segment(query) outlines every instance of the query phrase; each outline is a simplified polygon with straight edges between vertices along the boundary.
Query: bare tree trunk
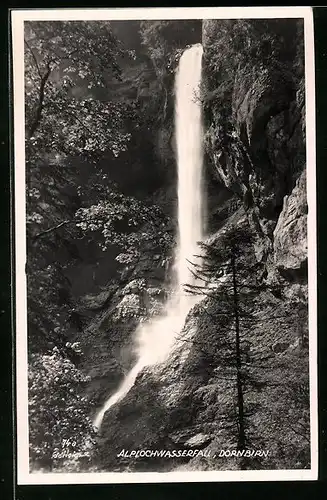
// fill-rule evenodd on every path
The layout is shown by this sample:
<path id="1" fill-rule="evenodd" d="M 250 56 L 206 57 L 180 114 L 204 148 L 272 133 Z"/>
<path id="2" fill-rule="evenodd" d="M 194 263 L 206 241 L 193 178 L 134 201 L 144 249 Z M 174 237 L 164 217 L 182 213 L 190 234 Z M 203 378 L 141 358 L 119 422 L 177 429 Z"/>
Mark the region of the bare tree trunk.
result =
<path id="1" fill-rule="evenodd" d="M 241 450 L 245 448 L 245 434 L 244 411 L 244 406 L 243 383 L 241 370 L 242 366 L 240 344 L 240 328 L 239 317 L 238 294 L 236 276 L 235 254 L 232 250 L 231 261 L 232 272 L 233 282 L 233 300 L 235 324 L 235 355 L 236 365 L 237 399 L 238 423 L 238 436 L 237 449 Z"/>
<path id="2" fill-rule="evenodd" d="M 34 119 L 32 123 L 28 132 L 28 137 L 29 139 L 34 136 L 33 135 L 37 129 L 41 121 L 44 104 L 45 92 L 45 87 L 48 81 L 51 71 L 51 67 L 48 65 L 47 71 L 45 73 L 41 78 L 39 93 L 39 97 L 38 104 L 36 110 Z"/>

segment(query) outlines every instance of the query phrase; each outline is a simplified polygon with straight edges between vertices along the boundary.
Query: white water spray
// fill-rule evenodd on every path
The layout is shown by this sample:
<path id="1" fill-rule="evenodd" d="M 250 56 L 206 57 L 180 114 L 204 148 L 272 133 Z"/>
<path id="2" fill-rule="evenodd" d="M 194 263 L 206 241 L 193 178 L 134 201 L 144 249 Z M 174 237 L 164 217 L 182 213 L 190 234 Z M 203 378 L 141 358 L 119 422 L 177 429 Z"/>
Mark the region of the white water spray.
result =
<path id="1" fill-rule="evenodd" d="M 202 143 L 203 134 L 202 127 L 201 106 L 197 98 L 201 77 L 202 45 L 193 46 L 185 51 L 180 60 L 175 82 L 175 124 L 178 172 L 178 236 L 174 268 L 174 290 L 165 307 L 165 311 L 162 315 L 150 320 L 145 324 L 140 324 L 136 331 L 136 353 L 138 361 L 127 375 L 118 389 L 106 402 L 95 418 L 94 425 L 96 429 L 100 428 L 104 415 L 109 408 L 124 398 L 133 386 L 138 375 L 145 366 L 149 366 L 164 362 L 168 357 L 185 322 L 186 316 L 193 305 L 199 300 L 198 296 L 186 294 L 183 289 L 184 284 L 190 285 L 195 284 L 195 279 L 190 270 L 190 265 L 188 261 L 194 261 L 194 255 L 200 254 L 197 243 L 203 239 L 204 216 L 203 212 L 202 165 L 203 158 Z"/>

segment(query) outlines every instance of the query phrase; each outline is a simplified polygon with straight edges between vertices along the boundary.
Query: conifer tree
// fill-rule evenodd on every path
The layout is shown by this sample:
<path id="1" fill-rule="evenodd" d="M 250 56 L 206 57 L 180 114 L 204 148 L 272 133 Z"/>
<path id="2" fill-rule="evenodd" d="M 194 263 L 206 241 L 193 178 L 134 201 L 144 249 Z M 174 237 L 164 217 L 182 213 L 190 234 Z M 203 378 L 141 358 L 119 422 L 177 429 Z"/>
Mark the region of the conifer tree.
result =
<path id="1" fill-rule="evenodd" d="M 255 297 L 267 287 L 260 280 L 260 266 L 254 259 L 251 233 L 247 228 L 241 227 L 228 230 L 221 237 L 218 242 L 201 244 L 203 256 L 200 263 L 196 262 L 190 263 L 190 269 L 197 281 L 195 285 L 185 284 L 186 292 L 198 295 L 206 295 L 207 299 L 200 308 L 201 313 L 208 317 L 217 327 L 215 354 L 216 364 L 222 369 L 222 376 L 228 383 L 232 390 L 233 408 L 228 410 L 226 415 L 233 433 L 236 438 L 236 446 L 238 450 L 243 450 L 248 447 L 251 436 L 249 418 L 255 410 L 255 405 L 251 403 L 247 395 L 261 386 L 262 382 L 253 375 L 252 366 L 260 364 L 272 355 L 260 351 L 254 344 L 249 332 L 255 320 Z M 205 346 L 211 350 L 213 346 Z"/>

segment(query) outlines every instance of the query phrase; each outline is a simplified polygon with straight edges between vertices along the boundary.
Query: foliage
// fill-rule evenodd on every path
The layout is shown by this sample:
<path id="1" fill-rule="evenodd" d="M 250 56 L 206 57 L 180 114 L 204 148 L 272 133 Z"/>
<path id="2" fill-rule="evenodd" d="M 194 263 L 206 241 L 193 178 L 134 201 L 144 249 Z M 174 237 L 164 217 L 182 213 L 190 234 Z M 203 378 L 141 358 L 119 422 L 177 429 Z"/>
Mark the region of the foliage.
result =
<path id="1" fill-rule="evenodd" d="M 178 42 L 182 25 L 181 21 L 161 21 L 141 21 L 140 26 L 140 32 L 142 43 L 147 49 L 147 51 L 155 67 L 158 77 L 163 77 L 167 71 L 167 70 L 172 71 L 176 65 L 172 65 L 173 60 L 180 51 L 175 52 L 178 46 Z"/>
<path id="2" fill-rule="evenodd" d="M 140 29 L 141 43 L 145 46 L 156 71 L 158 77 L 162 79 L 166 76 L 174 72 L 178 64 L 179 59 L 184 50 L 187 43 L 199 43 L 201 40 L 201 22 L 197 20 L 161 20 L 157 21 L 140 21 Z"/>
<path id="3" fill-rule="evenodd" d="M 98 160 L 108 153 L 107 162 L 112 162 L 128 145 L 130 134 L 124 125 L 134 118 L 133 103 L 114 99 L 109 87 L 113 79 L 119 82 L 123 76 L 119 64 L 122 58 L 134 58 L 135 54 L 128 49 L 124 49 L 112 33 L 108 22 L 32 22 L 25 25 L 26 101 L 26 154 L 27 194 L 28 276 L 29 337 L 32 352 L 46 349 L 49 342 L 62 347 L 76 329 L 76 322 L 71 323 L 71 312 L 74 307 L 71 297 L 69 280 L 65 277 L 66 269 L 80 259 L 77 243 L 79 239 L 89 240 L 97 226 L 100 244 L 104 250 L 110 245 L 119 245 L 122 251 L 118 259 L 123 263 L 137 260 L 140 245 L 146 241 L 154 241 L 162 247 L 165 243 L 165 233 L 159 220 L 155 227 L 154 218 L 160 212 L 154 207 L 143 207 L 141 202 L 121 195 L 108 177 L 108 169 L 100 168 Z M 151 219 L 148 228 L 136 235 L 148 214 Z M 98 99 L 99 88 L 106 92 Z"/>
<path id="4" fill-rule="evenodd" d="M 29 352 L 46 352 L 50 345 L 55 345 L 63 347 L 68 339 L 69 333 L 71 329 L 69 321 L 71 308 L 70 299 L 67 285 L 59 267 L 52 263 L 41 268 L 40 263 L 30 259 L 28 269 L 28 320 L 29 342 Z M 64 297 L 60 300 L 61 295 Z"/>
<path id="5" fill-rule="evenodd" d="M 122 57 L 135 58 L 131 51 L 123 49 L 113 35 L 108 22 L 32 22 L 25 25 L 26 156 L 27 198 L 27 240 L 28 252 L 27 271 L 28 293 L 29 379 L 30 424 L 30 452 L 32 468 L 50 470 L 79 470 L 90 461 L 89 453 L 92 446 L 93 430 L 88 416 L 92 407 L 83 395 L 88 379 L 75 367 L 83 355 L 75 341 L 78 334 L 85 326 L 76 310 L 67 269 L 81 260 L 78 240 L 84 239 L 87 247 L 89 235 L 96 230 L 104 250 L 112 244 L 121 247 L 120 261 L 124 263 L 130 260 L 144 243 L 165 244 L 164 219 L 156 207 L 145 206 L 138 200 L 126 197 L 118 191 L 108 177 L 108 166 L 105 172 L 99 165 L 99 160 L 106 156 L 108 162 L 113 162 L 120 153 L 126 150 L 130 137 L 127 125 L 135 118 L 133 102 L 117 99 L 118 94 L 111 91 L 112 80 L 120 81 L 122 77 L 119 62 Z M 144 224 L 148 228 L 137 234 Z"/>
<path id="6" fill-rule="evenodd" d="M 205 422 L 215 419 L 222 439 L 231 447 L 269 450 L 271 466 L 277 468 L 288 466 L 307 468 L 309 464 L 309 413 L 307 351 L 301 334 L 297 338 L 294 326 L 300 313 L 306 315 L 305 305 L 293 305 L 290 313 L 289 305 L 275 297 L 278 290 L 270 289 L 260 278 L 260 266 L 254 259 L 251 234 L 246 227 L 224 229 L 217 240 L 203 245 L 203 264 L 192 263 L 191 269 L 198 282 L 194 285 L 186 285 L 185 290 L 193 294 L 202 295 L 206 298 L 198 304 L 196 313 L 201 319 L 201 333 L 195 341 L 195 347 L 204 357 L 204 364 L 213 385 L 208 382 L 208 388 L 215 387 L 215 391 L 203 394 L 211 403 L 204 418 Z M 263 468 L 267 462 L 240 460 L 239 468 Z"/>
<path id="7" fill-rule="evenodd" d="M 66 269 L 80 258 L 76 242 L 80 232 L 73 224 L 63 224 L 72 219 L 79 206 L 79 202 L 74 182 L 76 182 L 76 169 L 61 160 L 57 163 L 49 161 L 45 158 L 43 163 L 33 169 L 30 176 L 30 185 L 27 189 L 27 267 L 29 352 L 44 352 L 51 346 L 56 345 L 62 347 L 76 329 L 71 326 L 70 315 L 71 310 L 74 306 L 71 294 L 71 284 L 66 275 Z M 48 231 L 56 226 L 58 230 Z M 62 256 L 59 261 L 58 254 Z"/>
<path id="8" fill-rule="evenodd" d="M 171 240 L 170 235 L 167 231 L 167 219 L 158 207 L 151 205 L 148 206 L 133 197 L 124 196 L 116 191 L 108 190 L 106 199 L 96 204 L 86 208 L 81 208 L 75 213 L 76 225 L 86 232 L 88 231 L 101 233 L 102 241 L 97 238 L 104 252 L 109 245 L 116 245 L 124 251 L 117 256 L 117 260 L 122 263 L 136 263 L 145 244 L 152 246 L 152 252 L 157 246 L 165 254 L 171 245 Z"/>
<path id="9" fill-rule="evenodd" d="M 206 25 L 206 59 L 212 70 L 211 77 L 216 79 L 220 76 L 228 76 L 228 72 L 244 67 L 249 63 L 257 70 L 269 67 L 282 65 L 285 69 L 295 58 L 298 54 L 299 46 L 299 40 L 297 36 L 303 28 L 303 21 L 277 20 L 242 20 L 221 20 L 209 21 Z"/>
<path id="10" fill-rule="evenodd" d="M 45 152 L 61 152 L 67 155 L 82 155 L 90 160 L 109 149 L 116 156 L 127 147 L 129 136 L 124 129 L 124 121 L 129 111 L 122 101 L 118 103 L 111 99 L 100 100 L 95 97 L 94 90 L 106 87 L 109 80 L 121 78 L 118 60 L 122 55 L 133 56 L 129 53 L 124 53 L 117 40 L 112 33 L 108 22 L 62 21 L 28 22 L 25 31 L 25 83 L 27 160 L 33 163 Z"/>
<path id="11" fill-rule="evenodd" d="M 85 462 L 90 461 L 92 448 L 94 441 L 94 429 L 88 416 L 90 403 L 83 395 L 83 385 L 89 380 L 73 364 L 70 360 L 64 357 L 58 348 L 54 347 L 51 352 L 44 354 L 33 354 L 30 359 L 29 368 L 29 418 L 31 467 L 33 471 L 41 469 L 54 471 L 61 466 L 75 460 L 77 469 L 81 458 Z"/>
<path id="12" fill-rule="evenodd" d="M 205 50 L 204 57 L 204 69 L 206 77 L 202 87 L 202 99 L 207 120 L 211 123 L 214 116 L 224 124 L 232 119 L 233 103 L 233 96 L 240 94 L 239 87 L 249 88 L 248 82 L 252 83 L 266 75 L 281 71 L 298 85 L 303 75 L 303 22 L 299 20 L 280 19 L 254 20 L 240 19 L 242 20 L 214 20 L 206 21 L 204 29 Z"/>

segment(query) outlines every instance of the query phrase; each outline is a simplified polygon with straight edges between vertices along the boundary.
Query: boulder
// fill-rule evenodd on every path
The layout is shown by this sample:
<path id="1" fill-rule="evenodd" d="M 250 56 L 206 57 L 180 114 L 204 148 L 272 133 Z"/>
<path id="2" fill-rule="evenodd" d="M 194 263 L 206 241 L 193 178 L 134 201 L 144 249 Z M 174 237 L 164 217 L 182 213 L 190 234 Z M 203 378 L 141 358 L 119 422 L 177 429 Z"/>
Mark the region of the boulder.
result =
<path id="1" fill-rule="evenodd" d="M 123 298 L 116 307 L 115 311 L 114 316 L 117 321 L 122 321 L 141 316 L 142 312 L 142 308 L 140 299 L 139 295 L 135 294 L 127 294 Z"/>

